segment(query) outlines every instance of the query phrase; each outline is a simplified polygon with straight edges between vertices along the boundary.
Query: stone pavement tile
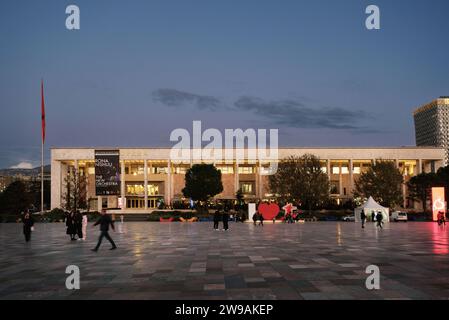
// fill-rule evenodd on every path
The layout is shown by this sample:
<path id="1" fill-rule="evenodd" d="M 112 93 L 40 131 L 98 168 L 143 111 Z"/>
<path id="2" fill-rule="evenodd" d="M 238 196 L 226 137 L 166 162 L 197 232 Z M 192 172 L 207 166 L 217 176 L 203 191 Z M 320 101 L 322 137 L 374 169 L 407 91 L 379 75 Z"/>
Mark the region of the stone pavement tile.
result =
<path id="1" fill-rule="evenodd" d="M 127 234 L 112 234 L 120 249 L 110 252 L 106 243 L 97 254 L 90 252 L 98 237 L 98 230 L 90 232 L 86 242 L 69 242 L 63 224 L 39 224 L 30 244 L 24 244 L 20 224 L 0 224 L 0 295 L 0 299 L 190 299 L 338 299 L 449 299 L 449 250 L 440 248 L 449 248 L 449 234 L 438 229 L 431 223 L 389 224 L 381 233 L 369 227 L 362 232 L 357 224 L 332 222 L 297 224 L 268 224 L 261 229 L 249 224 L 232 224 L 229 232 L 214 232 L 209 223 L 183 224 L 137 223 L 127 222 Z M 75 293 L 65 289 L 65 267 L 71 263 L 81 267 L 81 290 Z M 381 290 L 367 290 L 365 267 L 371 264 L 379 265 L 381 274 Z"/>
<path id="2" fill-rule="evenodd" d="M 204 290 L 207 291 L 221 290 L 225 290 L 225 284 L 223 283 L 218 283 L 211 284 L 209 283 L 204 285 Z"/>
<path id="3" fill-rule="evenodd" d="M 301 292 L 300 294 L 303 299 L 306 300 L 329 300 L 328 296 L 324 293 L 320 292 Z"/>

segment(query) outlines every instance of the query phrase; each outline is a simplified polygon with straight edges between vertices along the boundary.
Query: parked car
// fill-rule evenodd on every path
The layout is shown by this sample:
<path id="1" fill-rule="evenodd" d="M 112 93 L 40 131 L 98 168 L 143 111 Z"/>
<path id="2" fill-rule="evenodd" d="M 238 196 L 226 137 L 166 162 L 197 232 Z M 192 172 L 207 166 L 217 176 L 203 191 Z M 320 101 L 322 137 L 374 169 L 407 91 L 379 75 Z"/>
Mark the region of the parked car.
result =
<path id="1" fill-rule="evenodd" d="M 394 211 L 391 215 L 391 220 L 393 220 L 395 222 L 400 222 L 398 221 L 407 222 L 408 220 L 408 216 L 406 212 L 396 211 Z"/>
<path id="2" fill-rule="evenodd" d="M 348 222 L 355 222 L 355 215 L 347 215 L 349 216 L 344 216 L 342 219 L 343 221 Z"/>

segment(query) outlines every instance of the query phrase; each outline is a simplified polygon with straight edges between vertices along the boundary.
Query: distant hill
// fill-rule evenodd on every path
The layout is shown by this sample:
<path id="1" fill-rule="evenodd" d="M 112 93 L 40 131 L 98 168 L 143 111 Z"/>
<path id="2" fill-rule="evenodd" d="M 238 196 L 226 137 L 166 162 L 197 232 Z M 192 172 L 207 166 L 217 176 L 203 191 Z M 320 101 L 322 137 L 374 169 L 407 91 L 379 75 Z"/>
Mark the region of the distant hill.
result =
<path id="1" fill-rule="evenodd" d="M 5 169 L 0 169 L 0 176 L 15 176 L 19 175 L 28 176 L 36 176 L 40 173 L 41 167 L 35 167 L 37 168 L 29 169 L 13 169 L 9 168 Z M 44 167 L 44 173 L 46 173 L 50 174 L 51 170 L 51 165 L 47 165 L 45 166 Z"/>

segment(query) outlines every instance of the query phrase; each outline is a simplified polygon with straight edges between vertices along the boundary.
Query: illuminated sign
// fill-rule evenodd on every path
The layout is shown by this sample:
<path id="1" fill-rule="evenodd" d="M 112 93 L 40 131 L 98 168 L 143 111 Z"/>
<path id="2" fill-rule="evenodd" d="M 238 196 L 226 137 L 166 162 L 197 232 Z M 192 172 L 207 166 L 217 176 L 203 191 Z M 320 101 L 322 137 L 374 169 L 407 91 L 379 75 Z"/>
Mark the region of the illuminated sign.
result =
<path id="1" fill-rule="evenodd" d="M 446 208 L 445 199 L 445 189 L 442 187 L 435 187 L 433 188 L 432 189 L 432 204 L 433 220 L 437 222 L 437 217 L 439 212 L 441 212 L 445 213 Z"/>

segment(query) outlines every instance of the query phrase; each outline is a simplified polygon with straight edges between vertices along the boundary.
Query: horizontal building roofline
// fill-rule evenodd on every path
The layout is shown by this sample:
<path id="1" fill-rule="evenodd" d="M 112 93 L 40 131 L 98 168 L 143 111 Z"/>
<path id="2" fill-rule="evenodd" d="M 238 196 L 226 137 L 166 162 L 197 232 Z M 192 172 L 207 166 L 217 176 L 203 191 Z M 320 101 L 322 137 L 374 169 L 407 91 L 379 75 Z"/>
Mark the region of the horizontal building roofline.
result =
<path id="1" fill-rule="evenodd" d="M 414 117 L 417 113 L 418 113 L 422 112 L 428 109 L 439 106 L 440 105 L 448 105 L 449 103 L 449 97 L 445 96 L 440 96 L 440 97 L 429 102 L 421 106 L 416 108 L 413 112 Z"/>
<path id="2" fill-rule="evenodd" d="M 400 146 L 396 147 L 392 146 L 382 147 L 375 146 L 359 147 L 316 147 L 310 146 L 312 147 L 277 147 L 282 150 L 289 149 L 296 149 L 300 150 L 309 149 L 360 149 L 358 150 L 367 149 L 431 149 L 433 150 L 442 149 L 446 149 L 442 147 L 428 146 Z M 155 149 L 157 150 L 172 149 L 172 147 L 106 147 L 102 146 L 100 147 L 50 147 L 51 150 L 71 149 L 75 150 L 76 149 L 82 149 L 103 150 L 108 150 L 131 149 Z M 195 148 L 189 148 L 192 150 Z M 221 148 L 224 150 L 227 148 Z M 245 149 L 250 149 L 248 148 L 242 148 Z M 237 149 L 236 147 L 232 149 Z"/>

